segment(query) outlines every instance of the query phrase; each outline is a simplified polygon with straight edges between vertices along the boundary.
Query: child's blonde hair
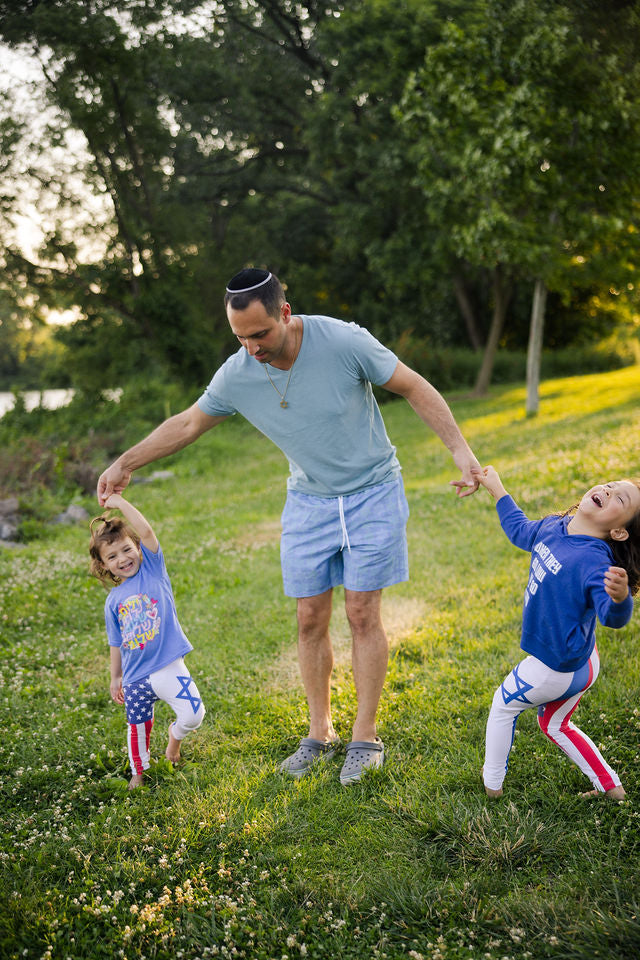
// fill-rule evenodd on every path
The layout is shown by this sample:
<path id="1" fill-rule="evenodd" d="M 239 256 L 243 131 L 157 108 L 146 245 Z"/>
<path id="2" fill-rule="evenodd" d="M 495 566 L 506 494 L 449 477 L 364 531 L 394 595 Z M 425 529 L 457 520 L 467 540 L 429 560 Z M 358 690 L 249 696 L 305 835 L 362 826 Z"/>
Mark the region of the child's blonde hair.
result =
<path id="1" fill-rule="evenodd" d="M 90 542 L 89 547 L 90 559 L 90 574 L 102 582 L 105 587 L 118 585 L 122 579 L 115 576 L 105 568 L 101 556 L 101 551 L 104 546 L 112 544 L 124 538 L 129 537 L 139 549 L 140 537 L 120 516 L 109 517 L 104 514 L 93 519 L 90 523 Z M 101 525 L 94 530 L 94 523 Z"/>

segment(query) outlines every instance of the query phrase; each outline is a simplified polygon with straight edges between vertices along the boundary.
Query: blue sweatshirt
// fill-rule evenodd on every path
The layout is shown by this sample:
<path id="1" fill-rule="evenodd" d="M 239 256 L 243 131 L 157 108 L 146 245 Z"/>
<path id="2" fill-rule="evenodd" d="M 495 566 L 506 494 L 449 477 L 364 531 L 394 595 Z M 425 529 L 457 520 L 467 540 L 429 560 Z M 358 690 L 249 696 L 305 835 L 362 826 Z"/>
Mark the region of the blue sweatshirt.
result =
<path id="1" fill-rule="evenodd" d="M 620 628 L 628 623 L 634 610 L 630 592 L 623 603 L 615 603 L 604 590 L 604 573 L 615 561 L 606 542 L 599 538 L 568 533 L 569 517 L 550 516 L 531 522 L 508 494 L 496 503 L 498 515 L 505 534 L 514 545 L 531 553 L 532 557 L 524 600 L 521 648 L 555 670 L 569 672 L 577 670 L 588 661 L 595 645 L 596 616 L 607 627 Z"/>

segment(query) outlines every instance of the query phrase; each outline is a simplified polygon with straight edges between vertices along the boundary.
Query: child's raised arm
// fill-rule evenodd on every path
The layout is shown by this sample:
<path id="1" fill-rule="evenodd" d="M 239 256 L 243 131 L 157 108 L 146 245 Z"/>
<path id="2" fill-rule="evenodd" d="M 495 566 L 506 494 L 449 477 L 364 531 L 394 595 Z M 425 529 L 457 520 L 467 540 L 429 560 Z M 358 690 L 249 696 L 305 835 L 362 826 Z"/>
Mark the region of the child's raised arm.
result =
<path id="1" fill-rule="evenodd" d="M 503 484 L 497 472 L 492 465 L 486 467 L 473 469 L 474 476 L 482 486 L 484 486 L 496 501 L 508 493 Z"/>
<path id="2" fill-rule="evenodd" d="M 159 547 L 159 543 L 153 529 L 142 513 L 131 504 L 120 494 L 111 494 L 104 504 L 105 508 L 112 508 L 119 509 L 133 530 L 137 533 L 145 547 L 154 553 L 156 553 Z"/>

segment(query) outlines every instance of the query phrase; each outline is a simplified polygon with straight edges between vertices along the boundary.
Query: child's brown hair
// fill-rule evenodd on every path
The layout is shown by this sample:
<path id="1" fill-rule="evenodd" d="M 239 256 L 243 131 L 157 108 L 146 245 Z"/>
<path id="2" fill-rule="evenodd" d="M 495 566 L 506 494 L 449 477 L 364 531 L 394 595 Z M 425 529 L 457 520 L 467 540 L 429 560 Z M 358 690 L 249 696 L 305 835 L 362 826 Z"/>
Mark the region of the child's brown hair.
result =
<path id="1" fill-rule="evenodd" d="M 105 568 L 101 556 L 101 551 L 104 546 L 110 545 L 128 536 L 138 548 L 140 544 L 140 538 L 122 517 L 102 515 L 93 519 L 90 523 L 90 530 L 91 534 L 89 547 L 90 559 L 90 574 L 102 582 L 105 587 L 117 585 L 122 581 Z M 94 524 L 101 524 L 94 529 Z"/>
<path id="2" fill-rule="evenodd" d="M 640 509 L 625 526 L 629 537 L 624 540 L 614 540 L 608 537 L 606 541 L 614 557 L 615 565 L 625 569 L 628 576 L 630 591 L 633 597 L 640 588 Z M 640 490 L 640 479 L 634 478 L 628 480 Z"/>

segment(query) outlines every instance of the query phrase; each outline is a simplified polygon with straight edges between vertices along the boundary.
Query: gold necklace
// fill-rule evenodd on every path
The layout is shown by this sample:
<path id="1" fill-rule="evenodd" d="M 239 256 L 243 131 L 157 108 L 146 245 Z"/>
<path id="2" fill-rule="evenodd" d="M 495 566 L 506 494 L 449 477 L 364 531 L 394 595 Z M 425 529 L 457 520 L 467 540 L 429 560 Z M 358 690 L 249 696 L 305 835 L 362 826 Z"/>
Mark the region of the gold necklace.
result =
<path id="1" fill-rule="evenodd" d="M 298 329 L 296 325 L 296 345 L 294 358 L 289 370 L 289 374 L 284 391 L 282 394 L 274 382 L 267 368 L 267 364 L 264 365 L 265 372 L 272 386 L 280 398 L 280 406 L 285 410 L 289 405 L 285 398 L 289 387 L 293 370 L 298 354 Z"/>

